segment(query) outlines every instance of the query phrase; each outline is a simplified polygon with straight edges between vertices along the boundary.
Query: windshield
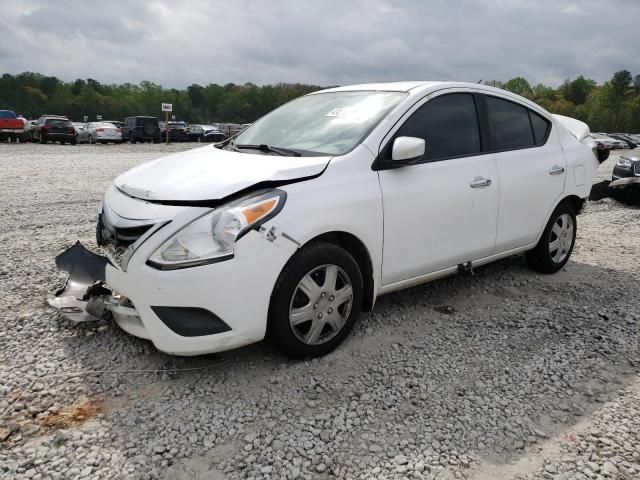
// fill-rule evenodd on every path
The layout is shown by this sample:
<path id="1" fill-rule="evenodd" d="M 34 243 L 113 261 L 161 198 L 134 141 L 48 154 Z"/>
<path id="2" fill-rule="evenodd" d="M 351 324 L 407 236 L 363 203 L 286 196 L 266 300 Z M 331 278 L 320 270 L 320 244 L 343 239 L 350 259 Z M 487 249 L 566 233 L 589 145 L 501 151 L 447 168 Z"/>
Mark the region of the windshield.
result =
<path id="1" fill-rule="evenodd" d="M 305 153 L 340 155 L 347 153 L 360 143 L 390 110 L 404 98 L 406 94 L 398 92 L 355 91 L 353 92 L 338 92 L 315 94 L 299 98 L 286 104 L 270 113 L 246 129 L 235 138 L 234 145 L 240 147 L 244 145 L 264 145 L 295 150 Z"/>

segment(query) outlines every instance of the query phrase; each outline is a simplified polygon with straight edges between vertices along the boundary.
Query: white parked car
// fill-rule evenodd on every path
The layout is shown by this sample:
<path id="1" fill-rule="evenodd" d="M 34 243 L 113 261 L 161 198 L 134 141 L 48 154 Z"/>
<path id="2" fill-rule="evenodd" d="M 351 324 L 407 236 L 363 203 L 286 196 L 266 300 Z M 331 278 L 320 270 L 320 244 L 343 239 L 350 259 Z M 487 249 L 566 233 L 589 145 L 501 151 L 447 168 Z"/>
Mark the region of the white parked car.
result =
<path id="1" fill-rule="evenodd" d="M 182 152 L 141 165 L 117 177 L 104 196 L 97 231 L 97 242 L 112 252 L 110 259 L 89 252 L 79 243 L 56 258 L 59 268 L 73 273 L 64 290 L 49 302 L 75 321 L 111 317 L 127 332 L 151 340 L 158 349 L 171 354 L 194 355 L 226 350 L 269 338 L 287 355 L 298 357 L 325 355 L 345 339 L 361 312 L 371 310 L 378 296 L 522 252 L 535 270 L 551 273 L 563 267 L 571 255 L 576 235 L 576 217 L 588 197 L 598 162 L 588 127 L 579 121 L 550 114 L 537 105 L 510 92 L 478 84 L 443 82 L 407 82 L 340 87 L 309 94 L 276 109 L 227 142 Z"/>
<path id="2" fill-rule="evenodd" d="M 105 122 L 90 122 L 83 125 L 81 129 L 77 130 L 77 141 L 80 143 L 118 143 L 116 144 L 122 143 L 122 134 L 121 129 L 111 123 Z"/>
<path id="3" fill-rule="evenodd" d="M 610 137 L 603 133 L 591 133 L 590 135 L 598 142 L 602 143 L 606 147 L 612 149 L 622 149 L 627 148 L 627 144 L 621 140 Z"/>

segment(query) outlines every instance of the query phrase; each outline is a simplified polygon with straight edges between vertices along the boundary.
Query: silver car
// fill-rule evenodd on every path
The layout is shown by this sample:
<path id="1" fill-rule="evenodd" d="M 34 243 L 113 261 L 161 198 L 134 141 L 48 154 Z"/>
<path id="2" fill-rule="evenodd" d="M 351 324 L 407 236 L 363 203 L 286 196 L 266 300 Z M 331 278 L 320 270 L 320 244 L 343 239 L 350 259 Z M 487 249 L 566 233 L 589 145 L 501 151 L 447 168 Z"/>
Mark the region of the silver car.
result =
<path id="1" fill-rule="evenodd" d="M 111 123 L 105 122 L 90 122 L 83 125 L 77 132 L 77 139 L 78 143 L 108 143 L 110 142 L 119 144 L 122 143 L 122 133 L 120 129 Z"/>

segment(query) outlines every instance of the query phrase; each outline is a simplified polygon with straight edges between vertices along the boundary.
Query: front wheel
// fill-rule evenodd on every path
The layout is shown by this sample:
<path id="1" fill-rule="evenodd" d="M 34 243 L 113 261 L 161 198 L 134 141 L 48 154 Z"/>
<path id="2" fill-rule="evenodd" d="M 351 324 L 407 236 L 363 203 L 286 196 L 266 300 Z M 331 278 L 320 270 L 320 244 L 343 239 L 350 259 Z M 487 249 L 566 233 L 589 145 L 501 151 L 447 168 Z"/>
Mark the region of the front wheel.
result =
<path id="1" fill-rule="evenodd" d="M 577 224 L 575 211 L 571 205 L 567 203 L 562 203 L 554 210 L 536 247 L 526 253 L 527 262 L 531 268 L 542 273 L 554 273 L 560 270 L 568 261 L 574 247 L 576 234 L 576 228 Z"/>
<path id="2" fill-rule="evenodd" d="M 286 355 L 293 358 L 318 357 L 328 353 L 337 347 L 348 335 L 361 311 L 363 288 L 363 280 L 358 264 L 350 254 L 340 247 L 329 243 L 315 243 L 303 248 L 292 257 L 282 271 L 272 293 L 269 314 L 269 339 Z"/>

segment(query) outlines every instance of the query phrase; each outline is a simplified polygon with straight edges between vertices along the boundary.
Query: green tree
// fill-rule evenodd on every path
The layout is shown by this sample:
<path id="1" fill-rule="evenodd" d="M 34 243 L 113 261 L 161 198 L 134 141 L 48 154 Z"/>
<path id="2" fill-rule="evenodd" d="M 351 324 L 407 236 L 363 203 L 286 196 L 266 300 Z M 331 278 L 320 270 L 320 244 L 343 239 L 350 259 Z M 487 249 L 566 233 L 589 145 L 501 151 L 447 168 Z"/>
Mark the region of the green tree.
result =
<path id="1" fill-rule="evenodd" d="M 560 88 L 560 92 L 565 99 L 577 105 L 581 105 L 584 104 L 590 92 L 596 87 L 596 83 L 594 80 L 585 78 L 585 77 L 581 75 L 572 81 L 566 80 Z"/>
<path id="2" fill-rule="evenodd" d="M 525 78 L 521 77 L 516 77 L 509 80 L 505 83 L 503 87 L 504 89 L 525 97 L 529 98 L 533 98 L 533 90 L 530 84 Z"/>

